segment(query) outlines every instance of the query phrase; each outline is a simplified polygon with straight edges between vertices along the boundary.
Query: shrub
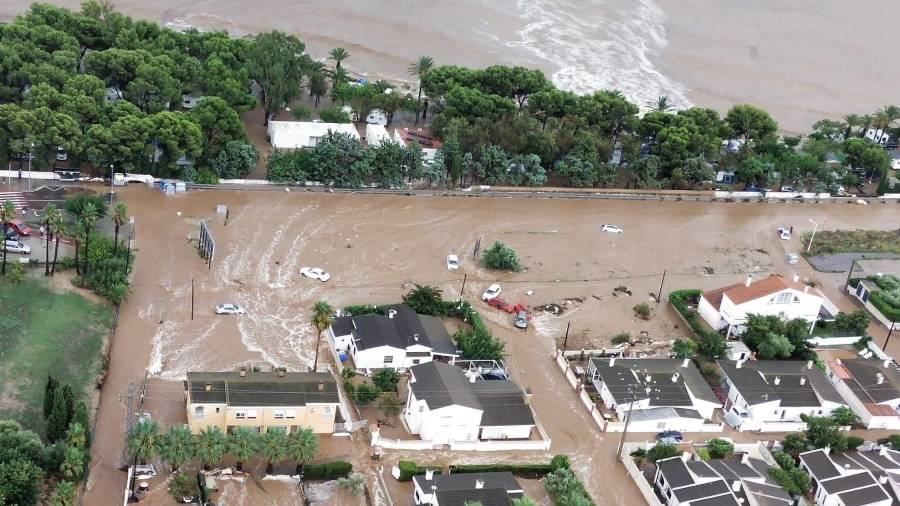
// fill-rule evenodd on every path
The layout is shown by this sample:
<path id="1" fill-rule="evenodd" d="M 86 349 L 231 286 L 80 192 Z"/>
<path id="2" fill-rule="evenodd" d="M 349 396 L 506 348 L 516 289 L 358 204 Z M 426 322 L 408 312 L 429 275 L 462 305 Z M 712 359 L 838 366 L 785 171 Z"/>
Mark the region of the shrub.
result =
<path id="1" fill-rule="evenodd" d="M 630 334 L 626 333 L 620 333 L 613 337 L 611 341 L 613 345 L 625 344 L 630 342 Z"/>
<path id="2" fill-rule="evenodd" d="M 320 113 L 320 117 L 324 123 L 351 123 L 351 117 L 339 107 L 335 105 L 321 109 Z"/>
<path id="3" fill-rule="evenodd" d="M 383 395 L 379 403 L 379 407 L 385 415 L 387 417 L 397 416 L 401 410 L 401 404 L 399 398 L 395 395 L 391 393 Z"/>
<path id="4" fill-rule="evenodd" d="M 645 462 L 647 457 L 647 453 L 646 449 L 642 448 L 638 448 L 629 454 L 632 458 L 634 460 L 635 464 L 639 466 Z"/>
<path id="5" fill-rule="evenodd" d="M 447 311 L 447 306 L 442 298 L 442 293 L 439 288 L 432 286 L 416 284 L 413 289 L 402 297 L 403 302 L 418 313 L 433 316 L 445 316 Z"/>
<path id="6" fill-rule="evenodd" d="M 786 453 L 780 451 L 776 451 L 771 454 L 781 468 L 787 470 L 791 469 L 796 467 L 796 462 L 793 457 L 792 457 Z"/>
<path id="7" fill-rule="evenodd" d="M 400 379 L 400 374 L 396 370 L 390 369 L 381 369 L 376 371 L 372 378 L 373 383 L 383 392 L 397 392 L 397 385 Z"/>
<path id="8" fill-rule="evenodd" d="M 885 297 L 885 292 L 876 291 L 870 294 L 869 301 L 887 318 L 892 321 L 900 321 L 900 308 L 893 306 Z"/>
<path id="9" fill-rule="evenodd" d="M 197 488 L 195 480 L 190 477 L 187 473 L 177 473 L 171 483 L 168 490 L 172 498 L 177 502 L 181 502 L 181 498 L 195 495 L 196 490 Z"/>
<path id="10" fill-rule="evenodd" d="M 348 476 L 352 470 L 352 464 L 348 462 L 339 460 L 335 460 L 321 464 L 307 464 L 303 466 L 304 474 L 304 478 L 314 480 L 333 480 L 339 478 Z"/>
<path id="11" fill-rule="evenodd" d="M 719 372 L 718 366 L 714 363 L 705 363 L 700 363 L 700 370 L 701 374 L 704 378 L 710 385 L 719 386 L 722 384 L 722 378 Z"/>
<path id="12" fill-rule="evenodd" d="M 24 282 L 25 278 L 25 273 L 23 267 L 18 263 L 11 263 L 7 272 L 7 276 L 12 284 L 18 285 Z"/>
<path id="13" fill-rule="evenodd" d="M 344 313 L 351 316 L 362 316 L 370 314 L 383 313 L 387 306 L 369 305 L 351 305 L 344 307 L 343 312 Z"/>
<path id="14" fill-rule="evenodd" d="M 734 446 L 731 442 L 717 438 L 707 441 L 707 447 L 712 458 L 722 458 L 734 452 Z"/>
<path id="15" fill-rule="evenodd" d="M 863 336 L 852 345 L 860 352 L 868 347 L 868 343 L 872 340 L 870 336 Z"/>
<path id="16" fill-rule="evenodd" d="M 772 477 L 784 490 L 793 495 L 799 495 L 801 492 L 799 488 L 795 483 L 790 473 L 786 470 L 775 467 L 770 467 L 769 472 Z"/>
<path id="17" fill-rule="evenodd" d="M 840 426 L 852 426 L 859 422 L 859 417 L 849 408 L 845 406 L 841 406 L 834 410 L 831 415 L 835 423 Z"/>
<path id="18" fill-rule="evenodd" d="M 304 104 L 296 103 L 291 108 L 291 112 L 294 117 L 297 121 L 305 121 L 309 120 L 312 116 L 312 112 L 310 108 Z"/>
<path id="19" fill-rule="evenodd" d="M 354 473 L 346 477 L 337 478 L 337 484 L 347 489 L 351 494 L 353 496 L 357 497 L 362 495 L 365 490 L 365 480 L 363 475 L 359 473 Z"/>
<path id="20" fill-rule="evenodd" d="M 430 468 L 418 466 L 414 461 L 402 460 L 397 464 L 400 471 L 398 481 L 404 482 L 404 481 L 411 481 L 413 476 L 426 474 L 425 473 Z M 441 474 L 440 469 L 433 469 L 435 474 Z M 466 472 L 464 471 L 453 471 L 451 466 L 451 472 Z"/>
<path id="21" fill-rule="evenodd" d="M 809 444 L 804 435 L 799 433 L 791 433 L 786 435 L 782 443 L 783 448 L 785 451 L 802 452 L 807 450 Z"/>
<path id="22" fill-rule="evenodd" d="M 809 475 L 803 470 L 799 468 L 794 468 L 787 471 L 796 487 L 800 492 L 800 495 L 808 493 L 811 488 L 811 480 Z"/>
<path id="23" fill-rule="evenodd" d="M 514 474 L 532 476 L 543 476 L 557 469 L 569 469 L 565 466 L 555 467 L 551 464 L 509 464 L 497 463 L 495 464 L 467 464 L 451 465 L 450 470 L 451 474 L 468 473 L 495 472 L 502 472 L 507 471 Z"/>
<path id="24" fill-rule="evenodd" d="M 259 159 L 259 153 L 255 146 L 249 143 L 242 141 L 234 140 L 227 143 L 224 148 L 210 163 L 212 169 L 223 179 L 240 179 L 244 178 L 257 167 Z"/>
<path id="25" fill-rule="evenodd" d="M 860 437 L 854 436 L 847 436 L 846 441 L 847 439 L 847 446 L 848 450 L 855 450 L 864 444 L 864 439 Z"/>
<path id="26" fill-rule="evenodd" d="M 698 457 L 703 461 L 709 461 L 711 458 L 710 451 L 706 448 L 700 447 L 696 449 L 696 450 Z"/>
<path id="27" fill-rule="evenodd" d="M 687 359 L 693 356 L 697 346 L 695 342 L 689 339 L 678 339 L 673 343 L 672 352 L 678 359 Z"/>
<path id="28" fill-rule="evenodd" d="M 865 335 L 870 319 L 868 313 L 864 310 L 860 309 L 850 313 L 840 312 L 836 315 L 834 324 L 836 331 L 850 335 Z"/>
<path id="29" fill-rule="evenodd" d="M 571 466 L 570 460 L 568 456 L 563 454 L 559 454 L 554 456 L 551 460 L 550 467 L 554 470 L 561 468 L 569 469 Z"/>
<path id="30" fill-rule="evenodd" d="M 705 356 L 713 360 L 715 360 L 723 356 L 727 348 L 726 342 L 723 336 L 713 332 L 704 332 L 698 343 L 698 351 Z"/>
<path id="31" fill-rule="evenodd" d="M 381 392 L 376 385 L 369 383 L 364 383 L 355 387 L 355 391 L 353 393 L 354 400 L 358 405 L 363 406 L 367 405 L 377 399 Z"/>
<path id="32" fill-rule="evenodd" d="M 634 306 L 633 309 L 635 317 L 639 318 L 643 320 L 649 320 L 652 314 L 652 310 L 647 303 L 641 303 Z"/>
<path id="33" fill-rule="evenodd" d="M 500 241 L 496 241 L 491 247 L 484 252 L 483 261 L 484 266 L 490 269 L 501 270 L 507 270 L 515 272 L 521 271 L 522 267 L 520 263 L 516 252 Z"/>
<path id="34" fill-rule="evenodd" d="M 658 443 L 647 451 L 647 458 L 653 462 L 663 459 L 673 457 L 681 454 L 681 453 L 677 445 L 666 443 Z"/>

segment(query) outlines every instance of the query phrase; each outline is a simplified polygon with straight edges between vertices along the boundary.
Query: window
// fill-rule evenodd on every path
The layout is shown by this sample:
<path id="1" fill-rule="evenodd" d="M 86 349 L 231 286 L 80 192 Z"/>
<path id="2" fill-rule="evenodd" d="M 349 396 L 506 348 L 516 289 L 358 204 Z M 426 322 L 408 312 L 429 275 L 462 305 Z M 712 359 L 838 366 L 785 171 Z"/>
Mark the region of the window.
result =
<path id="1" fill-rule="evenodd" d="M 196 406 L 194 412 L 195 416 L 198 417 L 202 418 L 204 415 L 204 407 L 202 406 Z"/>
<path id="2" fill-rule="evenodd" d="M 256 410 L 247 410 L 246 414 L 246 418 L 250 419 L 254 419 L 257 418 L 257 414 Z"/>
<path id="3" fill-rule="evenodd" d="M 276 419 L 283 419 L 284 417 L 284 410 L 275 410 L 273 414 L 273 417 Z"/>
<path id="4" fill-rule="evenodd" d="M 235 414 L 235 418 L 238 419 L 245 419 L 246 417 L 246 412 L 242 411 L 236 411 Z"/>
<path id="5" fill-rule="evenodd" d="M 294 419 L 295 417 L 295 410 L 286 410 L 285 415 L 286 418 L 289 419 Z"/>
<path id="6" fill-rule="evenodd" d="M 412 361 L 413 365 L 417 365 L 420 364 L 420 360 L 418 359 L 413 359 Z"/>
<path id="7" fill-rule="evenodd" d="M 799 302 L 799 299 L 790 292 L 784 292 L 779 294 L 770 301 L 770 303 L 773 302 L 776 304 L 785 304 L 793 302 Z"/>
<path id="8" fill-rule="evenodd" d="M 393 361 L 393 356 L 385 356 L 384 359 L 384 363 L 387 364 L 392 363 Z"/>
<path id="9" fill-rule="evenodd" d="M 664 422 L 658 422 L 657 425 L 657 429 L 660 430 L 664 430 L 666 425 L 666 422 L 662 421 Z"/>

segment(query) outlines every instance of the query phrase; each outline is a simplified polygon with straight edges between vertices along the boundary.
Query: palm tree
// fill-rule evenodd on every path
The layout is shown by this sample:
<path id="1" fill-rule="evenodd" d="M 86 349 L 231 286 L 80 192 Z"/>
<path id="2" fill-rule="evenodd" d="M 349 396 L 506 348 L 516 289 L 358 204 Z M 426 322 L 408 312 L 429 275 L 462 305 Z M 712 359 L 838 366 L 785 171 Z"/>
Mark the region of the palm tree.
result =
<path id="1" fill-rule="evenodd" d="M 410 64 L 407 70 L 409 74 L 418 77 L 418 95 L 416 105 L 416 116 L 415 123 L 417 126 L 420 116 L 421 103 L 422 93 L 422 82 L 424 75 L 428 73 L 434 66 L 434 60 L 429 56 L 422 55 L 417 61 Z"/>
<path id="2" fill-rule="evenodd" d="M 80 423 L 72 422 L 69 426 L 67 433 L 67 441 L 71 446 L 82 450 L 87 444 L 87 435 L 86 430 Z"/>
<path id="3" fill-rule="evenodd" d="M 81 217 L 80 217 L 84 227 L 85 247 L 85 258 L 83 274 L 88 274 L 90 234 L 92 228 L 96 223 L 99 217 L 99 211 L 95 205 L 91 202 L 88 202 L 83 209 Z"/>
<path id="4" fill-rule="evenodd" d="M 209 426 L 201 431 L 196 443 L 196 455 L 204 465 L 204 469 L 208 470 L 212 464 L 221 462 L 226 450 L 226 437 L 217 426 Z"/>
<path id="5" fill-rule="evenodd" d="M 864 136 L 869 129 L 873 123 L 874 119 L 871 114 L 867 114 L 862 116 L 859 124 L 860 128 L 860 136 Z"/>
<path id="6" fill-rule="evenodd" d="M 315 107 L 318 107 L 320 102 L 321 98 L 327 94 L 327 75 L 325 70 L 319 69 L 311 72 L 309 78 L 310 95 L 315 97 Z"/>
<path id="7" fill-rule="evenodd" d="M 132 458 L 137 460 L 144 464 L 155 456 L 159 435 L 159 426 L 157 422 L 146 420 L 141 420 L 132 427 L 127 439 L 127 448 Z"/>
<path id="8" fill-rule="evenodd" d="M 667 95 L 660 96 L 654 101 L 651 100 L 646 102 L 646 105 L 650 110 L 658 112 L 668 112 L 674 109 L 674 106 Z"/>
<path id="9" fill-rule="evenodd" d="M 345 49 L 340 47 L 336 47 L 329 52 L 329 59 L 334 60 L 335 62 L 335 68 L 338 69 L 342 68 L 342 62 L 350 57 L 350 53 Z"/>
<path id="10" fill-rule="evenodd" d="M 332 93 L 336 89 L 338 85 L 348 82 L 350 78 L 349 73 L 344 69 L 339 67 L 329 73 L 331 77 L 332 81 Z"/>
<path id="11" fill-rule="evenodd" d="M 56 216 L 53 224 L 55 232 L 55 238 L 54 254 L 50 274 L 51 276 L 55 275 L 55 267 L 58 259 L 59 245 L 61 236 L 69 234 L 68 227 L 64 223 L 61 215 Z"/>
<path id="12" fill-rule="evenodd" d="M 2 222 L 3 248 L 2 267 L 0 267 L 0 275 L 6 275 L 7 255 L 7 251 L 5 237 L 6 231 L 10 223 L 16 216 L 16 210 L 12 202 L 7 199 L 0 208 L 0 222 Z"/>
<path id="13" fill-rule="evenodd" d="M 51 203 L 47 205 L 44 214 L 44 224 L 46 237 L 45 258 L 45 276 L 50 276 L 51 274 L 49 256 L 50 240 L 60 218 L 60 214 L 55 203 Z"/>
<path id="14" fill-rule="evenodd" d="M 117 202 L 113 208 L 114 234 L 114 247 L 113 254 L 115 255 L 117 251 L 118 237 L 121 226 L 126 222 L 127 216 L 127 206 L 122 202 Z"/>
<path id="15" fill-rule="evenodd" d="M 288 449 L 288 439 L 285 433 L 280 431 L 275 431 L 270 429 L 261 437 L 260 446 L 260 451 L 261 455 L 267 463 L 266 473 L 272 473 L 274 463 L 285 459 Z"/>
<path id="16" fill-rule="evenodd" d="M 855 114 L 849 114 L 843 117 L 845 129 L 844 134 L 844 139 L 850 138 L 853 128 L 861 124 L 862 119 L 859 115 Z"/>
<path id="17" fill-rule="evenodd" d="M 242 471 L 243 462 L 251 458 L 257 451 L 259 444 L 258 433 L 252 431 L 246 427 L 236 427 L 228 439 L 227 447 L 227 451 L 236 461 L 236 470 Z"/>
<path id="18" fill-rule="evenodd" d="M 311 428 L 305 427 L 298 430 L 293 430 L 288 437 L 287 455 L 296 462 L 296 474 L 300 475 L 302 466 L 314 459 L 318 452 L 319 448 L 319 442 L 318 438 Z"/>
<path id="19" fill-rule="evenodd" d="M 322 300 L 316 302 L 313 308 L 312 322 L 318 331 L 315 354 L 313 372 L 317 371 L 317 366 L 320 340 L 322 332 L 331 326 L 333 319 L 334 310 L 326 301 Z"/>
<path id="20" fill-rule="evenodd" d="M 189 427 L 185 425 L 171 426 L 160 438 L 158 444 L 158 452 L 161 457 L 170 464 L 173 474 L 184 463 L 194 457 L 195 441 Z"/>
<path id="21" fill-rule="evenodd" d="M 66 481 L 62 481 L 57 486 L 53 504 L 55 506 L 75 506 L 76 490 L 72 482 Z"/>
<path id="22" fill-rule="evenodd" d="M 887 129 L 898 119 L 900 119 L 900 107 L 893 105 L 884 106 L 877 114 L 877 117 L 882 120 L 882 131 L 876 142 L 880 142 L 887 133 Z"/>
<path id="23" fill-rule="evenodd" d="M 84 225 L 77 217 L 75 223 L 69 228 L 70 236 L 74 244 L 75 250 L 75 256 L 74 261 L 76 270 L 76 274 L 80 275 L 82 274 L 81 265 L 79 258 L 80 246 L 84 237 Z M 86 251 L 84 256 L 87 256 Z"/>
<path id="24" fill-rule="evenodd" d="M 69 479 L 79 479 L 84 471 L 85 461 L 85 455 L 83 451 L 78 448 L 69 445 L 64 451 L 63 460 L 60 465 L 59 469 L 63 476 Z"/>

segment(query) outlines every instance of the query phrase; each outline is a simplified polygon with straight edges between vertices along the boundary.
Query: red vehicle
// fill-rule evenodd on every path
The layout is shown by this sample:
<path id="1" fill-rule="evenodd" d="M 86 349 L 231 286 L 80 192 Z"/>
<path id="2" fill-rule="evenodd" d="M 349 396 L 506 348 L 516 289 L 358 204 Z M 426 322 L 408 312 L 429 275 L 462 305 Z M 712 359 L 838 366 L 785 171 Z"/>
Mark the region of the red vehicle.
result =
<path id="1" fill-rule="evenodd" d="M 490 306 L 497 308 L 508 313 L 512 313 L 515 312 L 515 306 L 498 297 L 496 297 L 487 301 Z"/>
<path id="2" fill-rule="evenodd" d="M 27 236 L 31 235 L 32 229 L 31 231 L 30 227 L 20 220 L 16 218 L 9 223 L 10 228 L 20 235 Z"/>

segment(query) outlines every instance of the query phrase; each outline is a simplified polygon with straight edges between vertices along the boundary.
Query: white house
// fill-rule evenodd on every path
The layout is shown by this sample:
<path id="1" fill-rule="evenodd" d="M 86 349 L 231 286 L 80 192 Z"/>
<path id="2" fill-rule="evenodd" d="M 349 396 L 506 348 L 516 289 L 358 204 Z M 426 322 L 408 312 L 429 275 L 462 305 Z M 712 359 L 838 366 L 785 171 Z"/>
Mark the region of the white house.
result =
<path id="1" fill-rule="evenodd" d="M 653 482 L 666 506 L 792 506 L 794 502 L 790 495 L 769 477 L 768 466 L 764 461 L 752 458 L 745 454 L 738 460 L 713 459 L 707 462 L 700 460 L 689 460 L 689 454 L 685 453 L 680 456 L 659 460 L 656 464 L 656 471 Z"/>
<path id="2" fill-rule="evenodd" d="M 873 128 L 868 128 L 865 133 L 865 138 L 879 144 L 886 145 L 890 139 L 889 133 L 885 130 Z"/>
<path id="3" fill-rule="evenodd" d="M 428 470 L 426 474 L 413 476 L 414 494 L 414 501 L 415 505 L 444 506 L 452 506 L 460 504 L 478 504 L 489 505 L 510 503 L 510 499 L 523 496 L 525 491 L 510 472 L 492 472 L 448 474 L 437 474 Z"/>
<path id="4" fill-rule="evenodd" d="M 896 170 L 900 170 L 900 150 L 894 149 L 887 152 L 891 160 L 891 169 Z"/>
<path id="5" fill-rule="evenodd" d="M 360 139 L 358 131 L 352 123 L 332 123 L 310 122 L 280 121 L 269 121 L 268 128 L 268 135 L 270 142 L 274 148 L 287 149 L 312 148 L 316 146 L 319 140 L 329 132 L 346 134 L 355 139 Z"/>
<path id="6" fill-rule="evenodd" d="M 394 137 L 390 135 L 385 127 L 379 124 L 367 124 L 365 137 L 367 145 L 372 147 L 376 147 L 386 143 L 393 143 L 403 146 L 404 144 L 401 139 L 396 136 L 396 129 Z"/>
<path id="7" fill-rule="evenodd" d="M 861 423 L 870 429 L 883 429 L 900 430 L 900 373 L 892 360 L 862 359 L 842 360 L 827 361 L 827 376 L 838 392 L 860 419 Z"/>
<path id="8" fill-rule="evenodd" d="M 110 104 L 114 103 L 124 98 L 122 91 L 118 87 L 112 86 L 106 89 L 105 98 L 104 96 L 105 103 Z"/>
<path id="9" fill-rule="evenodd" d="M 730 184 L 736 182 L 736 175 L 735 171 L 731 170 L 720 170 L 716 172 L 715 182 L 719 183 Z"/>
<path id="10" fill-rule="evenodd" d="M 513 382 L 506 380 L 485 380 L 459 367 L 441 362 L 430 362 L 410 368 L 411 376 L 407 401 L 403 416 L 405 422 L 411 433 L 420 435 L 423 440 L 429 440 L 437 444 L 448 444 L 452 441 L 471 441 L 505 439 L 529 439 L 536 424 L 534 415 L 523 391 Z"/>
<path id="11" fill-rule="evenodd" d="M 800 283 L 798 275 L 789 280 L 775 275 L 755 281 L 749 275 L 746 281 L 703 293 L 698 304 L 698 313 L 711 327 L 717 330 L 727 329 L 727 335 L 743 333 L 748 314 L 773 315 L 788 320 L 801 318 L 810 323 L 810 332 L 819 317 L 823 302 L 823 297 L 809 292 L 810 288 Z"/>
<path id="12" fill-rule="evenodd" d="M 588 365 L 587 374 L 607 409 L 614 412 L 619 419 L 623 421 L 630 408 L 631 414 L 628 430 L 634 432 L 657 432 L 670 429 L 692 432 L 700 431 L 705 422 L 712 419 L 714 410 L 722 404 L 690 360 L 664 359 L 626 359 L 614 358 L 606 359 L 592 358 Z"/>
<path id="13" fill-rule="evenodd" d="M 717 361 L 725 377 L 727 391 L 726 422 L 742 431 L 750 430 L 769 431 L 797 431 L 806 429 L 806 423 L 801 420 L 800 415 L 826 416 L 846 403 L 823 373 L 810 361 L 771 360 L 763 361 L 739 361 L 733 362 Z"/>
<path id="14" fill-rule="evenodd" d="M 433 360 L 453 361 L 459 356 L 442 321 L 438 318 L 426 315 L 419 315 L 408 306 L 402 305 L 390 306 L 385 314 L 373 314 L 361 316 L 348 316 L 335 318 L 326 335 L 336 352 L 351 355 L 356 369 L 369 370 L 385 368 L 396 369 L 404 369 Z"/>
<path id="15" fill-rule="evenodd" d="M 815 502 L 817 506 L 889 506 L 897 504 L 892 497 L 899 496 L 898 482 L 900 475 L 900 452 L 884 448 L 873 450 L 829 454 L 829 448 L 807 451 L 800 454 L 800 468 L 809 473 L 815 492 Z"/>

